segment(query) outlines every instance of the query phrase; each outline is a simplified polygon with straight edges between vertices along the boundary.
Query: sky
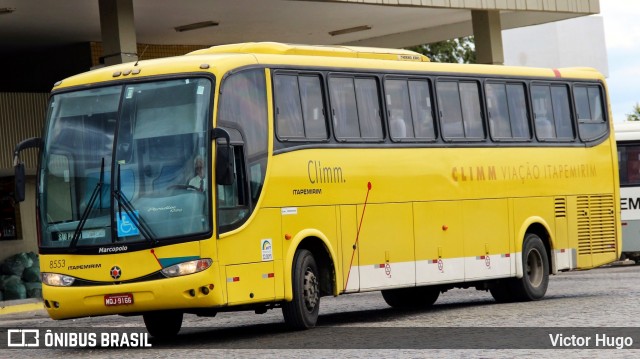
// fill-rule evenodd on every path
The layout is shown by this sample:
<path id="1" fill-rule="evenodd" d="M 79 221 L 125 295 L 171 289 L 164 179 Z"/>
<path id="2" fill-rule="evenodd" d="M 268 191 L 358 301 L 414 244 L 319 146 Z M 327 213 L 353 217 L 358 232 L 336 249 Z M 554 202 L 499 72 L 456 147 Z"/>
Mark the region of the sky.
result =
<path id="1" fill-rule="evenodd" d="M 603 18 L 605 39 L 608 57 L 609 76 L 607 81 L 614 122 L 623 122 L 626 118 L 626 114 L 631 113 L 635 104 L 640 102 L 640 0 L 600 0 L 600 14 Z"/>

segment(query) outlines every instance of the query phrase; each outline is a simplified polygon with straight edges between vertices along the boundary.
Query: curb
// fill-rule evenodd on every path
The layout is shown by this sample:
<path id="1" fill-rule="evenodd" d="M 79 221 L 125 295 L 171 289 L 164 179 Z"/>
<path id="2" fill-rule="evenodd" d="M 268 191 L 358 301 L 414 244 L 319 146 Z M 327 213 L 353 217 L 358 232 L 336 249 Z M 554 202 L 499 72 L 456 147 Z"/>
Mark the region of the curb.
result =
<path id="1" fill-rule="evenodd" d="M 20 313 L 32 311 L 44 310 L 44 305 L 41 299 L 34 298 L 32 299 L 18 300 L 4 301 L 0 302 L 0 316 L 8 314 Z"/>

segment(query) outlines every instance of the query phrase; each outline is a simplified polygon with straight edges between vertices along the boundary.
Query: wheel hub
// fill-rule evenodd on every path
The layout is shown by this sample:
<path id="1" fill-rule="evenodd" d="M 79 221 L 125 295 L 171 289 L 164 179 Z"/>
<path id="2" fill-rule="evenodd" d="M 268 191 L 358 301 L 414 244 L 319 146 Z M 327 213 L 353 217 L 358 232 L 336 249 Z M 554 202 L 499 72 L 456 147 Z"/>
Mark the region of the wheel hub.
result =
<path id="1" fill-rule="evenodd" d="M 527 259 L 527 271 L 530 282 L 532 286 L 537 287 L 540 285 L 543 279 L 543 272 L 542 255 L 536 250 L 534 249 L 529 252 Z"/>
<path id="2" fill-rule="evenodd" d="M 319 299 L 318 292 L 318 286 L 317 279 L 315 275 L 312 270 L 308 269 L 305 271 L 304 282 L 304 303 L 308 311 L 313 311 L 317 304 Z"/>

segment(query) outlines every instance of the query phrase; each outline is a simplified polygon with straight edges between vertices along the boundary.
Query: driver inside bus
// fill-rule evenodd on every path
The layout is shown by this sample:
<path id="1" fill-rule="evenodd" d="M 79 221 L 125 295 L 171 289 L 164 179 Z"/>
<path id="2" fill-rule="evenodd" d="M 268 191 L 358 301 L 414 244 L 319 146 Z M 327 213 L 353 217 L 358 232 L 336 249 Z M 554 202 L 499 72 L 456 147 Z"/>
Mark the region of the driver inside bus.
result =
<path id="1" fill-rule="evenodd" d="M 188 185 L 196 189 L 202 193 L 206 188 L 206 184 L 204 172 L 204 163 L 201 157 L 196 157 L 194 164 L 194 168 L 195 176 L 189 180 Z"/>

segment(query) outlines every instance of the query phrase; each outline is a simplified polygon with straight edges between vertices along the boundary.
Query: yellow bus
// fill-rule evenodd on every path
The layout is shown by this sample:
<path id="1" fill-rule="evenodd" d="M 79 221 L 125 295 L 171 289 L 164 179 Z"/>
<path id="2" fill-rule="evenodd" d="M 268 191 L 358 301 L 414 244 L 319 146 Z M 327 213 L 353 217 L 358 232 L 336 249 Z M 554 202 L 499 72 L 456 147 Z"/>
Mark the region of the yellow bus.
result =
<path id="1" fill-rule="evenodd" d="M 16 180 L 23 183 L 24 166 L 17 155 L 23 148 L 40 147 L 41 153 L 36 190 L 44 306 L 53 319 L 116 314 L 141 315 L 151 335 L 162 338 L 179 333 L 184 312 L 210 317 L 221 311 L 282 309 L 285 324 L 302 330 L 316 325 L 321 297 L 378 290 L 391 307 L 429 307 L 441 293 L 456 287 L 488 290 L 498 302 L 539 300 L 545 295 L 550 273 L 601 266 L 620 256 L 620 205 L 616 151 L 603 76 L 592 69 L 544 69 L 431 63 L 426 57 L 406 50 L 265 43 L 222 45 L 178 57 L 115 65 L 68 78 L 54 85 L 43 137 L 24 141 L 16 146 Z"/>

